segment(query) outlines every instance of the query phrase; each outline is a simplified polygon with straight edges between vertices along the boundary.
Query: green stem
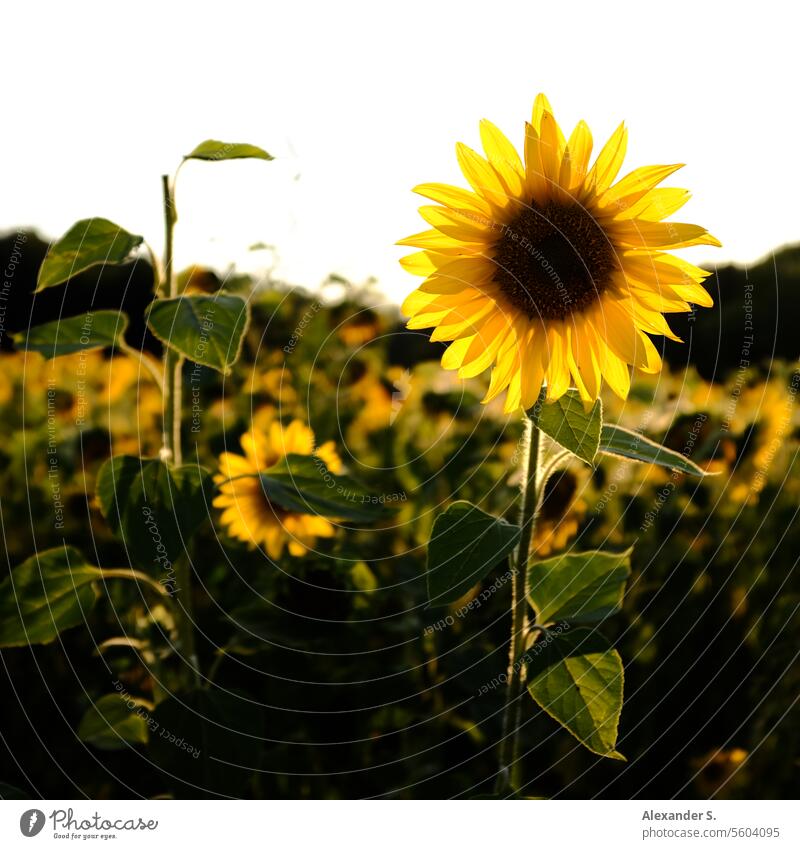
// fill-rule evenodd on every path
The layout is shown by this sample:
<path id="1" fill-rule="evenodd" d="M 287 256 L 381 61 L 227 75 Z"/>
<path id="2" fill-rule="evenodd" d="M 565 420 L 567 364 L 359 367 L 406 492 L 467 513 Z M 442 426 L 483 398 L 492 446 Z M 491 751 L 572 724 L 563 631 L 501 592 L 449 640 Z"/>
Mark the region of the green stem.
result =
<path id="1" fill-rule="evenodd" d="M 130 580 L 147 585 L 153 589 L 162 596 L 169 597 L 169 592 L 164 586 L 148 575 L 140 571 L 134 569 L 114 568 L 107 568 L 102 570 L 103 579 L 114 578 L 118 578 Z"/>
<path id="2" fill-rule="evenodd" d="M 164 389 L 163 377 L 155 363 L 142 351 L 136 349 L 127 343 L 123 338 L 118 341 L 118 348 L 133 359 L 137 359 L 142 366 L 146 369 L 162 393 Z"/>
<path id="3" fill-rule="evenodd" d="M 168 175 L 162 175 L 163 210 L 165 225 L 165 241 L 163 271 L 163 277 L 161 284 L 164 297 L 174 297 L 176 293 L 174 289 L 175 285 L 172 265 L 173 259 L 173 246 L 174 226 L 177 220 L 174 201 L 174 196 Z"/>
<path id="4" fill-rule="evenodd" d="M 176 621 L 182 657 L 188 664 L 191 671 L 191 676 L 195 686 L 199 685 L 200 680 L 199 665 L 196 650 L 193 615 L 191 576 L 191 565 L 188 552 L 178 556 L 174 565 L 177 586 L 179 591 L 176 598 L 178 614 Z"/>
<path id="5" fill-rule="evenodd" d="M 162 456 L 169 462 L 180 464 L 180 424 L 181 404 L 180 369 L 182 365 L 182 358 L 170 347 L 166 345 L 164 359 L 164 386 L 163 443 Z M 177 219 L 175 211 L 174 196 L 168 175 L 162 175 L 163 209 L 165 228 L 165 242 L 163 268 L 163 278 L 161 282 L 162 297 L 174 298 L 177 294 L 177 288 L 173 270 L 173 246 L 174 226 Z"/>
<path id="6" fill-rule="evenodd" d="M 518 762 L 518 736 L 521 717 L 522 687 L 524 675 L 522 665 L 520 661 L 528 628 L 527 581 L 527 565 L 539 499 L 537 486 L 540 440 L 538 427 L 526 415 L 527 461 L 520 521 L 521 533 L 514 564 L 511 607 L 512 621 L 509 654 L 508 686 L 503 718 L 503 727 L 499 753 L 499 769 L 495 789 L 497 794 L 507 793 L 517 787 L 514 764 Z"/>
<path id="7" fill-rule="evenodd" d="M 182 368 L 184 358 L 170 347 L 166 346 L 164 358 L 164 391 L 163 442 L 162 457 L 168 462 L 178 466 L 182 463 L 181 436 L 182 396 Z M 181 655 L 190 668 L 195 686 L 199 681 L 199 668 L 196 650 L 192 608 L 191 565 L 188 552 L 177 557 L 174 567 L 179 594 L 176 599 L 176 624 Z M 165 241 L 162 288 L 162 296 L 173 298 L 177 296 L 177 285 L 173 271 L 173 245 L 174 227 L 177 220 L 173 187 L 165 174 L 162 178 L 163 206 L 165 226 Z"/>

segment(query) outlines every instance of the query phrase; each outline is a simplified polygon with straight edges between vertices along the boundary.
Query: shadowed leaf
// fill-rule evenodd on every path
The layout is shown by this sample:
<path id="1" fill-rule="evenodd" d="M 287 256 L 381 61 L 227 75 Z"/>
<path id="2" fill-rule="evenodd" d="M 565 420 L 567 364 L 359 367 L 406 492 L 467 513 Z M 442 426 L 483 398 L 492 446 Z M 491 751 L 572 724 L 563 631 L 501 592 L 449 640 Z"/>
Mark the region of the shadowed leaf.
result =
<path id="1" fill-rule="evenodd" d="M 115 750 L 126 749 L 132 744 L 142 744 L 147 742 L 148 736 L 147 720 L 143 711 L 152 709 L 152 705 L 142 699 L 130 697 L 126 699 L 116 692 L 103 696 L 90 706 L 82 718 L 78 728 L 78 738 L 102 750 Z"/>
<path id="2" fill-rule="evenodd" d="M 72 277 L 96 265 L 117 265 L 130 261 L 133 250 L 143 242 L 142 236 L 131 234 L 112 222 L 102 218 L 92 218 L 79 221 L 60 239 L 51 247 L 40 269 L 36 291 L 40 291 L 67 281 Z"/>
<path id="3" fill-rule="evenodd" d="M 44 551 L 25 560 L 0 585 L 0 646 L 24 646 L 30 643 L 50 643 L 63 630 L 82 624 L 94 605 L 98 594 L 95 583 L 102 575 L 101 570 L 88 564 L 82 554 L 73 547 L 61 547 Z"/>
<path id="4" fill-rule="evenodd" d="M 282 461 L 258 475 L 266 498 L 272 503 L 285 510 L 298 513 L 357 521 L 369 521 L 379 517 L 385 512 L 380 500 L 351 478 L 331 473 L 322 459 L 313 455 L 288 454 Z"/>
<path id="5" fill-rule="evenodd" d="M 653 441 L 639 432 L 615 425 L 603 425 L 600 448 L 603 453 L 643 463 L 654 464 L 688 474 L 703 477 L 710 474 L 685 456 Z"/>
<path id="6" fill-rule="evenodd" d="M 587 464 L 592 466 L 599 447 L 602 423 L 602 404 L 598 398 L 587 412 L 577 390 L 571 389 L 553 403 L 545 403 L 540 400 L 532 409 L 530 415 L 535 424 L 546 434 Z"/>
<path id="7" fill-rule="evenodd" d="M 148 313 L 148 324 L 155 335 L 163 342 L 193 361 L 226 374 L 238 358 L 249 319 L 247 302 L 241 297 L 229 295 L 205 296 L 192 295 L 168 299 L 158 299 L 151 304 Z"/>
<path id="8" fill-rule="evenodd" d="M 170 569 L 175 559 L 182 553 L 195 531 L 208 514 L 207 504 L 212 490 L 211 477 L 204 468 L 193 465 L 169 467 L 159 460 L 120 455 L 105 462 L 98 473 L 96 490 L 102 513 L 111 527 L 124 543 L 132 559 L 144 566 L 155 564 L 160 569 Z"/>
<path id="9" fill-rule="evenodd" d="M 554 631 L 543 633 L 526 653 L 528 691 L 538 705 L 563 726 L 587 748 L 596 754 L 618 760 L 626 759 L 616 750 L 617 733 L 623 698 L 623 667 L 619 655 L 599 633 L 580 627 L 558 634 Z"/>
<path id="10" fill-rule="evenodd" d="M 128 317 L 122 312 L 101 310 L 51 322 L 31 328 L 25 333 L 18 333 L 14 335 L 15 342 L 19 348 L 40 353 L 47 359 L 70 354 L 80 351 L 115 346 L 128 327 Z"/>
<path id="11" fill-rule="evenodd" d="M 618 554 L 595 551 L 579 553 L 566 553 L 544 560 L 531 563 L 528 568 L 529 601 L 536 612 L 536 622 L 541 625 L 560 620 L 586 622 L 599 620 L 618 610 L 621 606 L 625 583 L 630 573 L 630 550 Z"/>
<path id="12" fill-rule="evenodd" d="M 428 597 L 431 604 L 438 606 L 453 602 L 462 596 L 495 566 L 507 557 L 519 541 L 520 528 L 485 512 L 467 501 L 457 501 L 436 517 L 428 547 L 427 572 Z"/>

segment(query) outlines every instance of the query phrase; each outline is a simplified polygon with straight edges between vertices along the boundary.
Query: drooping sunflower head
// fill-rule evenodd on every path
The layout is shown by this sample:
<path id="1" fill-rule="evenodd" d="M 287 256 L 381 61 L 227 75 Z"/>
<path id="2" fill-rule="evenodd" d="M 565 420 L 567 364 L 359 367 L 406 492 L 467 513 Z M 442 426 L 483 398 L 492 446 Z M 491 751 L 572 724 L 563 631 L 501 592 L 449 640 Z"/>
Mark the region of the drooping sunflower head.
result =
<path id="1" fill-rule="evenodd" d="M 317 455 L 333 474 L 341 472 L 341 462 L 333 442 L 327 442 L 315 449 L 314 435 L 311 429 L 296 419 L 284 428 L 279 421 L 272 421 L 266 431 L 252 429 L 243 435 L 240 441 L 244 455 L 225 452 L 219 458 L 219 473 L 214 478 L 220 493 L 213 501 L 214 505 L 222 510 L 221 521 L 231 537 L 245 542 L 252 547 L 262 545 L 271 559 L 278 559 L 286 546 L 292 556 L 301 556 L 314 545 L 317 538 L 332 537 L 335 532 L 334 526 L 324 517 L 287 511 L 267 498 L 258 475 L 280 463 L 288 454 Z"/>
<path id="2" fill-rule="evenodd" d="M 663 221 L 689 199 L 688 190 L 658 186 L 681 165 L 641 167 L 614 183 L 624 159 L 628 132 L 621 124 L 590 166 L 592 139 L 588 126 L 581 120 L 567 140 L 555 120 L 547 99 L 541 93 L 534 103 L 532 119 L 525 127 L 524 162 L 508 139 L 489 121 L 480 122 L 485 158 L 459 142 L 456 155 L 471 190 L 435 183 L 419 185 L 414 191 L 438 204 L 420 208 L 420 214 L 432 228 L 398 242 L 420 249 L 400 261 L 408 271 L 426 279 L 402 304 L 412 329 L 433 327 L 432 340 L 450 342 L 441 364 L 467 378 L 493 367 L 486 403 L 506 390 L 505 412 L 532 407 L 544 385 L 548 402 L 557 399 L 573 384 L 586 402 L 598 398 L 603 378 L 622 399 L 630 389 L 629 366 L 650 373 L 660 371 L 661 359 L 647 333 L 676 339 L 662 314 L 691 311 L 690 303 L 711 307 L 714 302 L 700 283 L 709 273 L 665 251 L 678 247 L 721 244 L 700 226 Z"/>

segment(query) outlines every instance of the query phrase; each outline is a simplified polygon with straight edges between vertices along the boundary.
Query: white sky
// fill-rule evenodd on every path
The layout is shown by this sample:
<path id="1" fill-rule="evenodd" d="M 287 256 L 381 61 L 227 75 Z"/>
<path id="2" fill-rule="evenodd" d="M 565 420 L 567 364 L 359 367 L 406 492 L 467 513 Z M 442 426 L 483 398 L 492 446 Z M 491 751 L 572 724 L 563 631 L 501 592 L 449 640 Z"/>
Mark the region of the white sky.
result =
<path id="1" fill-rule="evenodd" d="M 622 118 L 631 131 L 625 171 L 643 164 L 687 162 L 671 182 L 692 189 L 694 196 L 679 216 L 712 230 L 725 247 L 692 249 L 693 261 L 752 261 L 783 243 L 800 240 L 798 149 L 798 15 L 791 3 L 635 2 L 488 2 L 314 3 L 162 2 L 18 3 L 9 9 L 3 39 L 3 154 L 0 158 L 0 229 L 32 224 L 49 236 L 61 235 L 79 217 L 104 216 L 145 237 L 161 250 L 160 173 L 174 170 L 181 156 L 206 137 L 259 144 L 279 158 L 276 162 L 188 163 L 178 185 L 177 261 L 256 270 L 266 259 L 246 248 L 258 240 L 279 246 L 281 277 L 312 288 L 331 271 L 358 281 L 375 274 L 389 296 L 398 300 L 414 283 L 398 266 L 396 240 L 424 228 L 411 187 L 423 181 L 461 182 L 455 161 L 455 141 L 478 145 L 478 120 L 488 116 L 519 146 L 535 93 L 545 91 L 568 131 L 579 117 L 587 120 L 599 146 Z"/>

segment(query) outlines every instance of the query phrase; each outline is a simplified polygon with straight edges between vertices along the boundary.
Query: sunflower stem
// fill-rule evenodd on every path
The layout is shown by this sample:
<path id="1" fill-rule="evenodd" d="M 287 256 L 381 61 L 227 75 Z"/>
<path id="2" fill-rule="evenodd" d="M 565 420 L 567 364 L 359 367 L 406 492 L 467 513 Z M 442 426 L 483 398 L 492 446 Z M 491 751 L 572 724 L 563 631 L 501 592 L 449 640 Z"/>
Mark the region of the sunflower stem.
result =
<path id="1" fill-rule="evenodd" d="M 163 445 L 161 456 L 164 461 L 176 465 L 182 464 L 181 435 L 182 405 L 182 369 L 185 358 L 165 343 L 164 361 L 163 426 Z M 189 667 L 191 679 L 195 685 L 199 682 L 199 668 L 196 652 L 192 607 L 191 561 L 187 551 L 177 557 L 174 565 L 177 587 L 181 594 L 177 600 L 176 609 L 176 618 L 180 655 Z M 168 175 L 162 175 L 162 181 L 165 242 L 161 293 L 163 297 L 173 298 L 177 296 L 177 284 L 173 271 L 173 242 L 174 228 L 177 218 L 174 199 L 174 188 Z"/>
<path id="2" fill-rule="evenodd" d="M 164 348 L 163 434 L 162 459 L 168 462 L 180 462 L 177 456 L 180 451 L 180 427 L 179 416 L 177 424 L 178 445 L 176 447 L 176 409 L 179 405 L 180 391 L 176 392 L 176 365 L 179 358 L 169 345 L 165 343 Z M 161 296 L 171 298 L 177 296 L 176 283 L 173 272 L 173 239 L 175 219 L 174 196 L 168 175 L 162 175 L 163 208 L 165 231 L 165 242 L 163 264 L 163 275 L 161 283 Z"/>
<path id="3" fill-rule="evenodd" d="M 512 585 L 511 614 L 512 621 L 509 654 L 508 684 L 499 752 L 499 768 L 495 788 L 497 794 L 505 794 L 518 789 L 519 785 L 519 734 L 524 673 L 521 657 L 529 627 L 527 597 L 527 566 L 539 500 L 537 486 L 540 438 L 539 429 L 526 414 L 527 461 L 522 492 L 522 507 L 520 520 L 521 534 L 514 562 Z"/>

